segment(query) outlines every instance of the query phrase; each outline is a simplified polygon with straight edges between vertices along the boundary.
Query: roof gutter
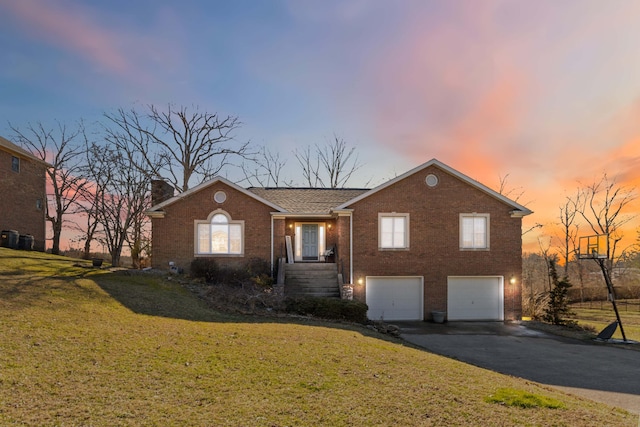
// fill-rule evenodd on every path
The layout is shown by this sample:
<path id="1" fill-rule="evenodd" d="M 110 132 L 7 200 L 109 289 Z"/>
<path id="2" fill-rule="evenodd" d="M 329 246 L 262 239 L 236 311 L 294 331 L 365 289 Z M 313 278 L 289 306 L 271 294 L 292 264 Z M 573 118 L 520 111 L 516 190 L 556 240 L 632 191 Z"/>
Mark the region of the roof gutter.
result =
<path id="1" fill-rule="evenodd" d="M 336 216 L 332 214 L 324 212 L 322 213 L 294 213 L 278 212 L 274 212 L 270 215 L 279 215 L 286 218 L 333 218 Z"/>
<path id="2" fill-rule="evenodd" d="M 525 211 L 519 210 L 513 210 L 511 211 L 510 212 L 510 216 L 513 218 L 522 218 L 528 215 L 533 213 L 533 212 L 529 210 Z"/>
<path id="3" fill-rule="evenodd" d="M 145 211 L 145 214 L 151 218 L 164 218 L 166 213 L 163 211 L 158 211 L 149 210 Z"/>

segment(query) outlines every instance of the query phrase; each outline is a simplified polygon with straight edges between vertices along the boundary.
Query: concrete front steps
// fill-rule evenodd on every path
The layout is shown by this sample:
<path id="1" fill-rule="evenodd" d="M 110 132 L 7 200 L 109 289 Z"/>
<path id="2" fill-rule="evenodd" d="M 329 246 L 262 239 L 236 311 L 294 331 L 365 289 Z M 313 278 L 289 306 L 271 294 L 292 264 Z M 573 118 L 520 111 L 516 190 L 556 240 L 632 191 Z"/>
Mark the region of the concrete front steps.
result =
<path id="1" fill-rule="evenodd" d="M 340 298 L 340 289 L 338 279 L 337 263 L 295 263 L 293 264 L 285 264 L 285 284 L 284 288 L 285 296 L 291 297 L 308 296 L 317 297 Z"/>

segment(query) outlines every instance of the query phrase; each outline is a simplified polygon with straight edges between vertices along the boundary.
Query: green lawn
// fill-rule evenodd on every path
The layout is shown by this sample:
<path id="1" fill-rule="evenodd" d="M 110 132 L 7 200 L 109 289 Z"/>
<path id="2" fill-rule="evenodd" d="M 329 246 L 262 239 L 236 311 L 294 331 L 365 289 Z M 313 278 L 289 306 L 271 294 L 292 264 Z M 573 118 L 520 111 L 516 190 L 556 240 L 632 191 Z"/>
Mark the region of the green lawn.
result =
<path id="1" fill-rule="evenodd" d="M 596 334 L 604 329 L 607 325 L 616 320 L 616 315 L 611 302 L 604 302 L 600 310 L 598 303 L 591 306 L 599 308 L 580 308 L 580 305 L 575 305 L 570 308 L 576 315 L 571 319 L 577 321 L 579 325 L 594 327 Z M 618 309 L 626 337 L 629 340 L 640 341 L 640 312 L 637 305 L 627 307 L 623 304 L 618 304 Z M 619 327 L 612 338 L 622 339 L 621 331 Z"/>
<path id="2" fill-rule="evenodd" d="M 214 312 L 175 282 L 155 276 L 78 267 L 75 260 L 0 248 L 0 425 L 61 426 L 371 426 L 494 425 L 637 426 L 637 416 L 526 381 L 502 375 L 424 352 L 377 335 L 363 327 L 288 319 L 273 319 L 233 316 Z"/>

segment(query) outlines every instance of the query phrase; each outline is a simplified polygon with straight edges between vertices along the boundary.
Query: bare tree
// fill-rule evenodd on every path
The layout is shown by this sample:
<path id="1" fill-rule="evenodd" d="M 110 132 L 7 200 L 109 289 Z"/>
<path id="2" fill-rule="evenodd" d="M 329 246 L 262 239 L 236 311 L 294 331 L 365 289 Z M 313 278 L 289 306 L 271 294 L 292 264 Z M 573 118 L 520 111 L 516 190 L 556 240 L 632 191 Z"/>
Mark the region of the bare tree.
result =
<path id="1" fill-rule="evenodd" d="M 362 167 L 359 161 L 354 147 L 348 148 L 347 144 L 341 137 L 334 135 L 333 140 L 327 143 L 323 146 L 316 144 L 314 152 L 309 146 L 301 151 L 295 151 L 295 156 L 301 168 L 305 182 L 311 187 L 338 188 L 343 188 L 355 172 Z"/>
<path id="2" fill-rule="evenodd" d="M 511 188 L 508 186 L 508 182 L 509 174 L 503 176 L 499 174 L 499 188 L 498 193 L 516 202 L 520 202 L 519 201 L 525 193 L 525 190 L 521 187 L 515 187 Z"/>
<path id="3" fill-rule="evenodd" d="M 547 273 L 549 272 L 550 264 L 553 259 L 558 255 L 551 253 L 551 238 L 547 241 L 543 241 L 543 237 L 539 237 L 538 241 L 540 252 L 539 252 L 545 262 L 547 269 Z M 549 274 L 547 274 L 547 279 L 548 291 L 550 292 L 552 288 L 551 280 Z"/>
<path id="4" fill-rule="evenodd" d="M 24 132 L 17 127 L 9 125 L 15 134 L 16 140 L 40 159 L 49 163 L 53 167 L 47 168 L 48 181 L 52 189 L 51 200 L 46 205 L 46 220 L 51 223 L 53 232 L 52 249 L 53 254 L 60 254 L 60 241 L 65 217 L 73 211 L 83 189 L 87 185 L 87 181 L 81 173 L 83 144 L 78 140 L 86 138 L 83 122 L 79 122 L 76 128 L 68 130 L 64 124 L 58 123 L 57 129 L 46 128 L 42 123 L 28 124 Z"/>
<path id="5" fill-rule="evenodd" d="M 577 209 L 594 233 L 608 236 L 607 261 L 607 268 L 611 270 L 618 255 L 618 244 L 623 239 L 622 226 L 634 219 L 635 215 L 626 214 L 625 209 L 636 197 L 635 188 L 629 188 L 618 184 L 615 178 L 611 179 L 605 172 L 601 179 L 581 189 L 581 202 Z"/>
<path id="6" fill-rule="evenodd" d="M 544 226 L 544 225 L 540 223 L 535 223 L 534 225 L 530 226 L 527 230 L 523 231 L 521 235 L 523 236 L 537 229 L 545 227 Z"/>
<path id="7" fill-rule="evenodd" d="M 578 250 L 578 241 L 580 224 L 576 221 L 579 214 L 578 207 L 580 204 L 580 195 L 579 191 L 575 198 L 567 197 L 564 204 L 559 209 L 559 217 L 562 234 L 560 238 L 562 244 L 560 249 L 562 258 L 564 259 L 564 276 L 568 276 L 569 272 L 569 264 Z"/>
<path id="8" fill-rule="evenodd" d="M 103 190 L 93 182 L 84 187 L 77 202 L 77 208 L 75 211 L 85 221 L 82 225 L 75 223 L 74 229 L 81 233 L 78 240 L 84 242 L 83 247 L 83 258 L 88 260 L 91 256 L 91 248 L 92 242 L 96 239 L 100 232 L 100 224 L 98 216 L 98 202 L 101 197 L 99 193 Z M 89 175 L 90 169 L 85 165 L 85 172 Z M 89 153 L 89 149 L 85 152 Z"/>
<path id="9" fill-rule="evenodd" d="M 304 181 L 308 186 L 313 188 L 317 187 L 321 181 L 319 174 L 320 174 L 320 162 L 319 157 L 312 155 L 311 148 L 310 146 L 306 146 L 302 151 L 295 150 L 294 154 L 301 169 Z"/>
<path id="10" fill-rule="evenodd" d="M 90 157 L 89 168 L 96 187 L 95 195 L 97 199 L 95 203 L 97 219 L 101 225 L 103 233 L 103 240 L 111 256 L 111 262 L 113 266 L 119 266 L 122 252 L 125 242 L 135 241 L 136 235 L 135 226 L 136 222 L 148 206 L 150 178 L 130 162 L 127 154 L 120 151 L 116 147 L 93 144 L 89 149 Z"/>
<path id="11" fill-rule="evenodd" d="M 509 174 L 503 176 L 499 174 L 499 182 L 498 193 L 518 203 L 522 203 L 519 201 L 525 193 L 525 190 L 521 187 L 510 188 L 508 184 L 508 180 Z M 545 227 L 540 223 L 536 223 L 521 233 L 521 237 L 537 229 Z M 526 204 L 522 205 L 526 207 Z"/>
<path id="12" fill-rule="evenodd" d="M 249 155 L 249 142 L 239 143 L 234 139 L 233 132 L 239 128 L 241 124 L 238 118 L 232 116 L 222 117 L 215 113 L 202 112 L 195 106 L 193 113 L 183 106 L 177 107 L 169 104 L 166 110 L 161 110 L 153 105 L 148 106 L 148 111 L 142 114 L 133 109 L 126 111 L 120 108 L 116 113 L 104 115 L 116 128 L 107 127 L 107 139 L 119 147 L 130 144 L 141 156 L 143 169 L 147 175 L 166 178 L 179 192 L 184 192 L 192 186 L 219 174 L 225 167 L 229 166 L 234 157 L 244 158 Z"/>
<path id="13" fill-rule="evenodd" d="M 131 226 L 126 236 L 126 241 L 129 248 L 132 261 L 132 266 L 135 268 L 141 268 L 144 255 L 150 253 L 151 246 L 150 225 L 151 225 L 149 217 L 145 213 L 146 209 L 151 206 L 151 198 L 150 193 L 147 193 L 144 200 L 140 200 L 145 209 L 138 209 L 133 212 Z"/>
<path id="14" fill-rule="evenodd" d="M 522 276 L 523 274 L 522 286 L 523 312 L 534 319 L 538 319 L 542 317 L 543 311 L 548 293 L 546 291 L 549 274 L 548 273 L 548 261 L 543 253 L 524 253 L 523 258 Z"/>
<path id="15" fill-rule="evenodd" d="M 254 186 L 269 187 L 273 186 L 276 187 L 287 184 L 281 177 L 283 169 L 286 164 L 286 160 L 282 160 L 279 153 L 274 153 L 266 147 L 261 147 L 256 155 L 250 161 L 242 163 L 241 168 L 243 172 L 245 181 Z"/>

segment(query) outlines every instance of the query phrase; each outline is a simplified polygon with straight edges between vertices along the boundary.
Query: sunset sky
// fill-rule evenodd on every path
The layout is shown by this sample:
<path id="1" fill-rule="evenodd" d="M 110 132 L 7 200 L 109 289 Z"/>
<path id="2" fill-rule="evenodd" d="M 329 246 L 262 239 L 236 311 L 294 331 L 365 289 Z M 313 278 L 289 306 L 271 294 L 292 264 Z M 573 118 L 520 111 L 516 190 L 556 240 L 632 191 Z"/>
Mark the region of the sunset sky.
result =
<path id="1" fill-rule="evenodd" d="M 197 105 L 203 110 L 238 116 L 243 123 L 236 136 L 279 152 L 294 165 L 293 147 L 322 143 L 336 133 L 357 149 L 363 167 L 349 185 L 378 184 L 434 158 L 495 189 L 506 175 L 508 187 L 525 191 L 520 201 L 536 212 L 525 219 L 523 229 L 542 222 L 546 227 L 525 235 L 525 250 L 537 250 L 537 235 L 550 232 L 561 204 L 581 184 L 589 184 L 607 172 L 625 186 L 640 186 L 640 1 L 630 0 L 593 1 L 371 0 L 168 1 L 158 0 L 0 0 L 0 39 L 3 61 L 0 71 L 0 134 L 11 139 L 9 124 L 20 127 L 37 122 L 53 125 L 55 120 L 70 124 L 80 119 L 90 122 L 100 119 L 103 112 L 149 104 Z M 636 218 L 627 232 L 634 240 L 639 222 Z M 628 213 L 639 212 L 637 202 Z"/>

